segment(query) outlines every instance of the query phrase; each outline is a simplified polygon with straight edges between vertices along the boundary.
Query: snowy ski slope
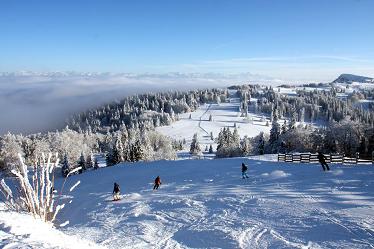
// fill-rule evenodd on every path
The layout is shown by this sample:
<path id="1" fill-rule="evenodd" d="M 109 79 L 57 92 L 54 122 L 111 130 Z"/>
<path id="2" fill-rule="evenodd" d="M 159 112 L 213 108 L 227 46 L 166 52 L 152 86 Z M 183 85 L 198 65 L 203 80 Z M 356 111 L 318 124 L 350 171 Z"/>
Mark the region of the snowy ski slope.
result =
<path id="1" fill-rule="evenodd" d="M 318 164 L 291 164 L 268 161 L 261 157 L 254 159 L 243 158 L 212 160 L 189 160 L 128 163 L 75 175 L 68 179 L 61 201 L 67 203 L 57 220 L 65 226 L 57 228 L 68 235 L 90 241 L 107 248 L 374 248 L 374 166 L 352 166 L 332 165 L 332 172 L 323 172 Z M 87 248 L 93 247 L 82 242 L 73 246 L 63 247 L 54 241 L 40 243 L 40 237 L 33 235 L 38 231 L 29 226 L 17 230 L 14 226 L 14 220 L 6 211 L 0 211 L 1 237 L 0 247 L 11 243 L 10 248 Z M 112 202 L 111 192 L 114 180 L 120 184 L 123 196 L 122 201 Z M 240 165 L 243 161 L 249 165 L 249 179 L 241 179 Z M 152 191 L 153 179 L 160 174 L 163 183 L 158 191 Z M 68 191 L 78 181 L 82 182 L 72 192 Z M 61 184 L 61 178 L 57 181 Z"/>
<path id="2" fill-rule="evenodd" d="M 215 150 L 216 144 L 211 138 L 210 134 L 212 131 L 214 139 L 216 138 L 221 129 L 225 127 L 230 127 L 233 131 L 235 123 L 236 124 L 239 134 L 242 137 L 246 135 L 250 137 L 255 137 L 261 132 L 269 133 L 271 127 L 266 125 L 266 121 L 270 122 L 268 116 L 267 118 L 260 114 L 256 114 L 252 112 L 249 113 L 248 117 L 241 117 L 239 110 L 240 103 L 238 98 L 230 98 L 228 103 L 212 104 L 206 104 L 199 107 L 195 112 L 180 114 L 180 120 L 173 123 L 169 126 L 157 127 L 157 131 L 174 139 L 181 140 L 185 139 L 187 147 L 188 147 L 192 140 L 193 134 L 197 132 L 199 141 L 203 150 L 212 143 Z M 213 121 L 208 121 L 211 114 Z M 190 113 L 191 115 L 191 119 L 189 119 Z"/>
<path id="3" fill-rule="evenodd" d="M 128 163 L 101 169 L 73 176 L 68 180 L 62 200 L 68 203 L 59 217 L 59 223 L 68 224 L 58 229 L 69 235 L 77 236 L 108 248 L 374 248 L 374 170 L 372 166 L 352 166 L 332 165 L 332 172 L 323 172 L 318 164 L 289 164 L 257 159 L 236 158 L 232 159 L 163 161 L 147 163 Z M 114 180 L 121 185 L 123 200 L 116 202 L 111 202 L 111 193 Z M 241 179 L 240 165 L 243 161 L 249 165 L 249 179 Z M 152 183 L 157 174 L 161 176 L 163 183 L 158 191 L 152 191 Z M 11 223 L 1 210 L 0 215 L 0 225 L 7 228 L 7 223 Z M 68 191 L 79 179 L 81 183 L 73 192 Z M 8 241 L 2 235 L 2 245 Z M 8 237 L 12 234 L 10 229 Z M 29 248 L 41 248 L 37 246 Z"/>

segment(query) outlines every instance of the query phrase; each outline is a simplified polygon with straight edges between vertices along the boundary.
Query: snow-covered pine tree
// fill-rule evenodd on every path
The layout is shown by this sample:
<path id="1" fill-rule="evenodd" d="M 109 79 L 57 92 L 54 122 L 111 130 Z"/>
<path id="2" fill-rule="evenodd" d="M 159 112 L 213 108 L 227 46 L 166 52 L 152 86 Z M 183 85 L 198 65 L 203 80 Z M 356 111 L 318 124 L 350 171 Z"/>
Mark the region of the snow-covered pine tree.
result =
<path id="1" fill-rule="evenodd" d="M 144 156 L 144 152 L 139 139 L 137 139 L 133 145 L 132 148 L 133 149 L 131 155 L 132 153 L 132 160 L 133 162 L 142 160 Z"/>
<path id="2" fill-rule="evenodd" d="M 305 121 L 305 109 L 303 106 L 300 110 L 299 119 L 299 123 L 300 121 L 303 125 Z"/>
<path id="3" fill-rule="evenodd" d="M 117 136 L 115 139 L 114 143 L 111 143 L 111 146 L 106 156 L 106 160 L 107 166 L 112 166 L 121 162 L 123 162 L 123 149 L 121 141 L 119 137 Z"/>
<path id="4" fill-rule="evenodd" d="M 61 169 L 63 177 L 67 177 L 67 176 L 69 173 L 71 169 L 68 159 L 68 157 L 66 153 L 64 156 L 62 168 Z"/>
<path id="5" fill-rule="evenodd" d="M 278 147 L 278 139 L 280 135 L 280 124 L 279 126 L 277 115 L 275 114 L 273 118 L 272 127 L 270 131 L 269 146 L 270 152 L 276 152 Z"/>
<path id="6" fill-rule="evenodd" d="M 192 141 L 190 147 L 190 154 L 195 155 L 200 155 L 202 154 L 199 142 L 198 139 L 197 134 L 196 132 L 193 136 Z"/>
<path id="7" fill-rule="evenodd" d="M 281 128 L 281 134 L 285 134 L 287 131 L 287 123 L 285 119 L 284 122 Z"/>
<path id="8" fill-rule="evenodd" d="M 258 146 L 258 150 L 260 155 L 263 155 L 264 154 L 265 146 L 265 142 L 264 133 L 262 132 L 261 131 L 259 135 Z"/>
<path id="9" fill-rule="evenodd" d="M 296 128 L 297 116 L 297 112 L 294 110 L 292 113 L 291 120 L 290 120 L 288 129 L 294 129 Z"/>
<path id="10" fill-rule="evenodd" d="M 252 145 L 248 136 L 244 136 L 244 137 L 241 142 L 240 147 L 241 151 L 243 156 L 249 156 L 252 151 Z"/>
<path id="11" fill-rule="evenodd" d="M 82 151 L 81 154 L 78 164 L 79 168 L 80 166 L 81 168 L 79 171 L 79 173 L 81 173 L 86 170 L 86 162 L 85 157 Z"/>
<path id="12" fill-rule="evenodd" d="M 153 159 L 153 154 L 154 152 L 152 147 L 151 144 L 149 132 L 147 130 L 143 130 L 141 133 L 141 140 L 142 160 L 144 160 L 148 161 Z"/>
<path id="13" fill-rule="evenodd" d="M 232 146 L 235 147 L 239 147 L 240 143 L 240 136 L 239 136 L 237 128 L 235 126 L 235 128 L 232 134 Z"/>
<path id="14" fill-rule="evenodd" d="M 213 153 L 213 149 L 212 144 L 210 144 L 209 149 L 209 153 L 212 154 Z"/>
<path id="15" fill-rule="evenodd" d="M 94 160 L 95 158 L 92 152 L 87 156 L 86 163 L 86 167 L 87 169 L 95 167 L 94 166 Z"/>

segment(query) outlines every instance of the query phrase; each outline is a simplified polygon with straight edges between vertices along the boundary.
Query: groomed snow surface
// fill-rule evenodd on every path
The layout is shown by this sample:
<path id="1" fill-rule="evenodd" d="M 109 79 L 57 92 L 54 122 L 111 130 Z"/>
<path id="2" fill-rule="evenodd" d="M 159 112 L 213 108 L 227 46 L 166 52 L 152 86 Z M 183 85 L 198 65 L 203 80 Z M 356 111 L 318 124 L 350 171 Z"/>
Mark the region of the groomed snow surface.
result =
<path id="1" fill-rule="evenodd" d="M 253 137 L 257 136 L 260 132 L 269 133 L 271 127 L 266 125 L 266 121 L 271 122 L 267 117 L 267 119 L 261 114 L 257 114 L 252 111 L 248 113 L 248 117 L 241 117 L 239 110 L 240 103 L 238 98 L 230 98 L 228 103 L 214 104 L 207 104 L 200 106 L 195 112 L 180 114 L 180 120 L 173 123 L 169 126 L 157 127 L 157 131 L 176 140 L 186 140 L 186 149 L 188 150 L 195 132 L 198 136 L 198 140 L 201 145 L 201 149 L 204 150 L 206 146 L 212 145 L 215 151 L 217 144 L 211 138 L 211 131 L 214 138 L 218 137 L 219 131 L 225 127 L 229 127 L 233 131 L 235 124 L 241 138 L 245 136 Z M 212 117 L 212 121 L 209 121 L 210 114 Z M 279 122 L 283 125 L 283 120 Z M 191 120 L 189 117 L 191 114 Z"/>
<path id="2" fill-rule="evenodd" d="M 68 179 L 61 201 L 67 203 L 57 221 L 65 226 L 59 228 L 65 235 L 55 230 L 44 229 L 44 225 L 22 215 L 0 211 L 1 236 L 1 246 L 12 248 L 86 248 L 88 241 L 107 248 L 374 248 L 374 166 L 365 166 L 331 165 L 331 172 L 323 172 L 318 164 L 294 164 L 280 163 L 269 160 L 256 159 L 239 158 L 233 159 L 163 161 L 147 163 L 128 163 L 75 175 Z M 111 193 L 114 181 L 121 185 L 123 199 L 113 203 Z M 240 165 L 244 161 L 249 167 L 249 179 L 241 179 Z M 152 191 L 153 180 L 158 174 L 163 181 L 159 191 Z M 69 189 L 78 181 L 82 181 L 80 185 L 70 193 Z"/>

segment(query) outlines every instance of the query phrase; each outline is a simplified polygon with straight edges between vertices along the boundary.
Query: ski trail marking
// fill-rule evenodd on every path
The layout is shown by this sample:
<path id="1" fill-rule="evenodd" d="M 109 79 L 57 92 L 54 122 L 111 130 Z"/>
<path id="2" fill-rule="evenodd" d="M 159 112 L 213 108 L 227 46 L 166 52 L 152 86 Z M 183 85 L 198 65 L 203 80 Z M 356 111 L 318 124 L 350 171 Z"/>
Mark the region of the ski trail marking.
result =
<path id="1" fill-rule="evenodd" d="M 300 243 L 293 242 L 288 240 L 280 234 L 272 229 L 270 230 L 270 234 L 274 236 L 276 238 L 282 241 L 286 244 L 296 248 L 307 249 L 309 248 L 309 245 L 305 245 Z"/>

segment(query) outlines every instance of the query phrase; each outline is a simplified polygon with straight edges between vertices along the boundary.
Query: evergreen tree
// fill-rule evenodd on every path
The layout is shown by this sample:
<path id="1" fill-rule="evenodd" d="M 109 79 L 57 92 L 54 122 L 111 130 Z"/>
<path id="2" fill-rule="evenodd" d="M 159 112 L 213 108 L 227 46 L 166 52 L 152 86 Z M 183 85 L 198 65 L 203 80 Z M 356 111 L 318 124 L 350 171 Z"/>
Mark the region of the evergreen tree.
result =
<path id="1" fill-rule="evenodd" d="M 278 141 L 280 134 L 280 126 L 278 122 L 278 120 L 275 115 L 272 123 L 272 129 L 271 127 L 270 134 L 269 142 L 270 150 L 271 152 L 275 152 L 277 149 L 278 145 Z"/>
<path id="2" fill-rule="evenodd" d="M 305 121 L 305 108 L 303 107 L 300 109 L 299 122 L 304 123 Z"/>
<path id="3" fill-rule="evenodd" d="M 250 154 L 252 150 L 252 145 L 248 137 L 249 136 L 244 136 L 243 140 L 241 141 L 240 148 L 243 156 L 246 156 L 250 155 Z"/>
<path id="4" fill-rule="evenodd" d="M 67 177 L 67 176 L 69 173 L 71 169 L 70 167 L 70 163 L 69 165 L 67 154 L 65 154 L 64 156 L 63 163 L 62 169 L 61 167 L 63 177 Z"/>
<path id="5" fill-rule="evenodd" d="M 87 157 L 86 162 L 86 166 L 87 170 L 89 168 L 93 168 L 94 166 L 94 158 L 95 160 L 93 153 L 90 153 Z"/>
<path id="6" fill-rule="evenodd" d="M 292 114 L 291 119 L 289 123 L 289 127 L 288 128 L 289 130 L 297 128 L 296 127 L 297 115 L 296 111 L 293 111 Z"/>
<path id="7" fill-rule="evenodd" d="M 260 155 L 263 155 L 265 150 L 265 144 L 264 133 L 262 132 L 260 132 L 259 137 L 258 146 L 258 150 Z"/>
<path id="8" fill-rule="evenodd" d="M 213 153 L 213 149 L 212 144 L 210 144 L 209 149 L 209 153 L 212 154 Z"/>
<path id="9" fill-rule="evenodd" d="M 140 142 L 140 140 L 136 140 L 135 144 L 134 142 L 132 149 L 133 147 L 133 153 L 132 151 L 133 158 L 132 156 L 132 161 L 138 161 L 142 160 L 144 156 L 144 152 Z"/>
<path id="10" fill-rule="evenodd" d="M 86 170 L 86 162 L 83 152 L 81 152 L 81 154 L 78 164 L 79 168 L 80 166 L 81 168 L 79 171 L 79 173 L 81 173 Z"/>
<path id="11" fill-rule="evenodd" d="M 234 132 L 232 134 L 232 146 L 237 147 L 239 147 L 240 141 L 240 136 L 239 136 L 237 128 L 235 126 Z"/>
<path id="12" fill-rule="evenodd" d="M 193 137 L 190 147 L 190 154 L 195 155 L 201 155 L 201 150 L 197 135 L 197 134 L 196 132 L 193 136 Z"/>
<path id="13" fill-rule="evenodd" d="M 287 131 L 287 123 L 285 119 L 284 122 L 281 128 L 281 134 L 285 134 Z"/>

